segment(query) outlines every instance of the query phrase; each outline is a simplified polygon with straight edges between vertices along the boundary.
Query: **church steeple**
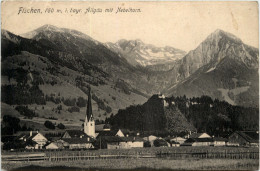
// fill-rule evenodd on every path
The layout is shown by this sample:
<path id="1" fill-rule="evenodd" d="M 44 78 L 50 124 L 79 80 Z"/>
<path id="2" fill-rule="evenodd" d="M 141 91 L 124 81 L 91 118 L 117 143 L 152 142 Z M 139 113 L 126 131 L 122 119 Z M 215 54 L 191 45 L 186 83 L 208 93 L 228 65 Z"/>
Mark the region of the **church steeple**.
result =
<path id="1" fill-rule="evenodd" d="M 86 114 L 87 118 L 87 122 L 88 121 L 91 119 L 93 119 L 92 107 L 91 98 L 91 88 L 89 87 L 88 97 L 87 108 Z"/>
<path id="2" fill-rule="evenodd" d="M 93 137 L 94 139 L 95 135 L 95 123 L 92 111 L 91 95 L 91 90 L 89 86 L 88 98 L 87 107 L 86 114 L 86 118 L 84 124 L 84 131 L 87 135 Z"/>

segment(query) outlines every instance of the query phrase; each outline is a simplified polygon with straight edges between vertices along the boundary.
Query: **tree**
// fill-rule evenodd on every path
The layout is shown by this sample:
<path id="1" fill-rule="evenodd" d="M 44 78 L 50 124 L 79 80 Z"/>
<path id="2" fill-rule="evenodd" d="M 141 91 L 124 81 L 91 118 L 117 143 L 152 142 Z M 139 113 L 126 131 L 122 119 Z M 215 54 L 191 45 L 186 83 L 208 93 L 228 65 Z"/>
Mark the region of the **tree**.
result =
<path id="1" fill-rule="evenodd" d="M 9 115 L 5 115 L 4 114 L 2 123 L 1 127 L 2 125 L 1 130 L 2 128 L 1 133 L 3 135 L 12 135 L 18 131 L 22 130 L 21 129 L 20 124 L 20 119 Z"/>
<path id="2" fill-rule="evenodd" d="M 60 129 L 65 129 L 65 125 L 64 125 L 61 123 L 60 123 L 56 126 Z"/>
<path id="3" fill-rule="evenodd" d="M 51 129 L 55 129 L 55 125 L 50 121 L 46 120 L 48 121 L 45 121 L 44 126 L 47 128 Z"/>

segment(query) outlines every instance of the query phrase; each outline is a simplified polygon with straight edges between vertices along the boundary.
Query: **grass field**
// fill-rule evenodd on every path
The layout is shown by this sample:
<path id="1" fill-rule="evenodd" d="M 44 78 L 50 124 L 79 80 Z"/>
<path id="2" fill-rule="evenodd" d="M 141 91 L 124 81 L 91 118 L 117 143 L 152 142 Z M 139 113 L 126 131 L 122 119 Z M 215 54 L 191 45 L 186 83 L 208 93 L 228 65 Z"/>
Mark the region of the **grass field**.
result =
<path id="1" fill-rule="evenodd" d="M 77 170 L 83 170 L 88 169 L 86 170 L 111 169 L 126 169 L 155 170 L 160 169 L 164 170 L 168 169 L 173 170 L 258 170 L 259 164 L 259 160 L 249 160 L 251 159 L 243 160 L 217 159 L 200 159 L 202 160 L 195 159 L 191 159 L 175 160 L 152 158 L 154 159 L 120 159 L 98 160 L 77 161 L 63 162 L 49 162 L 45 161 L 41 162 L 30 162 L 2 163 L 2 169 L 9 170 L 40 170 L 60 170 L 64 169 Z"/>
<path id="2" fill-rule="evenodd" d="M 36 170 L 40 169 L 47 170 L 51 169 L 58 170 L 65 169 L 80 170 L 89 169 L 93 170 L 102 169 L 141 169 L 139 170 L 148 169 L 155 169 L 155 170 L 159 169 L 184 170 L 230 170 L 258 170 L 259 164 L 259 159 L 239 158 L 241 159 L 217 158 L 214 159 L 210 158 L 205 158 L 201 159 L 197 158 L 170 158 L 122 158 L 118 159 L 104 158 L 97 158 L 94 160 L 54 161 L 35 161 L 13 162 L 2 161 L 2 169 L 10 170 L 20 168 L 27 170 Z M 95 150 L 77 151 L 45 151 L 47 156 L 80 156 L 84 154 L 97 156 L 100 155 L 106 155 L 121 154 L 130 155 L 139 153 L 140 154 L 155 154 L 169 152 L 169 153 L 174 152 L 186 153 L 195 152 L 202 152 L 206 151 L 214 153 L 215 152 L 222 152 L 224 151 L 233 153 L 240 152 L 259 152 L 259 148 L 227 147 L 160 147 L 154 147 L 152 148 L 121 149 L 108 150 L 108 149 Z M 3 152 L 2 155 L 17 155 L 35 153 L 40 153 L 38 152 Z"/>

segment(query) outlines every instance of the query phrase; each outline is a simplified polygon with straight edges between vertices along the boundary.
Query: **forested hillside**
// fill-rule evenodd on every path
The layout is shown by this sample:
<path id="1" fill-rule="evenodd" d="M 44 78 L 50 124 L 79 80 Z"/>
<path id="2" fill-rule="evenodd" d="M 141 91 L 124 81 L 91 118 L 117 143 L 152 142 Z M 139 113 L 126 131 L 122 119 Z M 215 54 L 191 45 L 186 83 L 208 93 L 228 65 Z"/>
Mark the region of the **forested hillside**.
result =
<path id="1" fill-rule="evenodd" d="M 111 123 L 115 127 L 120 127 L 143 132 L 151 132 L 155 133 L 159 131 L 162 134 L 173 134 L 177 132 L 185 132 L 197 130 L 199 132 L 206 132 L 212 135 L 218 136 L 219 135 L 225 135 L 237 130 L 258 130 L 258 118 L 259 108 L 249 108 L 231 105 L 225 101 L 213 100 L 207 96 L 203 96 L 195 98 L 187 98 L 186 96 L 165 98 L 165 102 L 159 95 L 153 95 L 144 105 L 131 106 L 123 110 L 119 110 L 118 114 L 109 118 L 107 121 Z"/>

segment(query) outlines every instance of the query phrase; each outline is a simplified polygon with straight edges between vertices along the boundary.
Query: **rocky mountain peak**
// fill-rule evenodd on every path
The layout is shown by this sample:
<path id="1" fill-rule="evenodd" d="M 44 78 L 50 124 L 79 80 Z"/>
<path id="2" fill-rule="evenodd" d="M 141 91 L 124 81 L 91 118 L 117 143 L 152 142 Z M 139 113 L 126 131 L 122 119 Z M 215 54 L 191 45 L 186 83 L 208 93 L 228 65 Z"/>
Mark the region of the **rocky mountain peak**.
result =
<path id="1" fill-rule="evenodd" d="M 23 34 L 20 36 L 30 39 L 36 39 L 38 40 L 42 38 L 43 36 L 46 37 L 50 38 L 54 36 L 54 37 L 57 36 L 57 33 L 64 35 L 66 36 L 64 37 L 73 36 L 79 38 L 88 39 L 94 41 L 92 38 L 85 34 L 76 30 L 64 28 L 60 28 L 49 24 L 46 24 L 32 31 Z M 97 41 L 94 42 L 98 43 Z"/>
<path id="2" fill-rule="evenodd" d="M 222 39 L 226 39 L 227 41 L 231 41 L 237 43 L 242 43 L 242 40 L 233 34 L 226 32 L 220 29 L 217 29 L 206 38 L 206 41 L 218 41 Z"/>

